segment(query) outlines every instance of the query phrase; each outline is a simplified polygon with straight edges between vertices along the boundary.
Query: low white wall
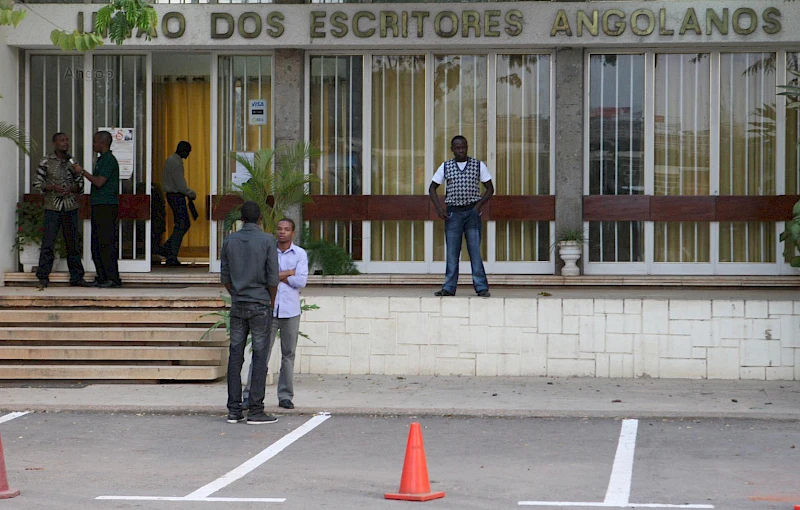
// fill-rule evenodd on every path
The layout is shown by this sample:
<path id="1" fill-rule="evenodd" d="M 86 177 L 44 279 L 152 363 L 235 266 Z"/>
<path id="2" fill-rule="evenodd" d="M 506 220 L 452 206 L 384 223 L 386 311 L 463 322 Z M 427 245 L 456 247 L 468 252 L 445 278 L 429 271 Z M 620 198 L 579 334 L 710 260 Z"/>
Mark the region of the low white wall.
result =
<path id="1" fill-rule="evenodd" d="M 303 373 L 326 374 L 359 374 L 509 376 L 558 376 L 800 380 L 800 301 L 510 298 L 416 298 L 311 296 L 305 299 L 321 308 L 304 313 L 300 330 L 311 338 L 300 338 L 295 369 Z"/>
<path id="2" fill-rule="evenodd" d="M 0 140 L 0 179 L 3 183 L 0 187 L 0 239 L 5 240 L 0 245 L 0 285 L 3 273 L 17 270 L 17 259 L 16 252 L 11 252 L 11 244 L 15 236 L 15 208 L 17 200 L 18 180 L 18 150 L 15 145 L 6 140 Z M 17 125 L 18 91 L 17 87 L 18 63 L 17 50 L 8 47 L 5 42 L 11 28 L 0 28 L 0 91 L 0 121 Z"/>

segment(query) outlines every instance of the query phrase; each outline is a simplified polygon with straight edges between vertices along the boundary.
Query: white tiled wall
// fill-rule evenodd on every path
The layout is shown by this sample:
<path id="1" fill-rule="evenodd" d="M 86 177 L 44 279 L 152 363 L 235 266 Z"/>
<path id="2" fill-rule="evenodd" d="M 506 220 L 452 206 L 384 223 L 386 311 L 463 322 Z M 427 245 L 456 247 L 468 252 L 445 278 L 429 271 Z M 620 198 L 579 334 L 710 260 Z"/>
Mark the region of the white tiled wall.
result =
<path id="1" fill-rule="evenodd" d="M 314 296 L 305 299 L 321 308 L 304 314 L 300 329 L 311 338 L 300 338 L 296 365 L 302 373 L 423 375 L 644 377 L 732 379 L 800 379 L 800 301 L 638 299 L 478 298 L 436 298 L 344 297 Z"/>

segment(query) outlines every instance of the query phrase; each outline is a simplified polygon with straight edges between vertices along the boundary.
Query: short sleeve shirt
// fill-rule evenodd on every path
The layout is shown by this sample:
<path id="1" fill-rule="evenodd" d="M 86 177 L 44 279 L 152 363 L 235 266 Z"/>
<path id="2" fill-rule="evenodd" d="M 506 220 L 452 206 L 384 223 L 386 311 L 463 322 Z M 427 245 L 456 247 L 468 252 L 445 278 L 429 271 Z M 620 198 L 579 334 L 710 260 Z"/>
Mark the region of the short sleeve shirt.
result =
<path id="1" fill-rule="evenodd" d="M 437 184 L 441 185 L 445 179 L 444 163 L 442 163 L 436 171 L 433 176 L 432 181 Z M 480 182 L 487 182 L 491 180 L 491 176 L 489 172 L 488 168 L 484 162 L 480 160 Z M 463 171 L 467 163 L 466 161 L 464 162 L 456 162 L 459 168 L 459 169 Z"/>
<path id="2" fill-rule="evenodd" d="M 119 202 L 118 192 L 119 188 L 119 167 L 117 159 L 113 155 L 110 150 L 100 156 L 95 165 L 93 174 L 98 177 L 106 177 L 108 180 L 102 187 L 98 188 L 93 184 L 91 188 L 90 201 L 90 205 L 117 205 Z"/>

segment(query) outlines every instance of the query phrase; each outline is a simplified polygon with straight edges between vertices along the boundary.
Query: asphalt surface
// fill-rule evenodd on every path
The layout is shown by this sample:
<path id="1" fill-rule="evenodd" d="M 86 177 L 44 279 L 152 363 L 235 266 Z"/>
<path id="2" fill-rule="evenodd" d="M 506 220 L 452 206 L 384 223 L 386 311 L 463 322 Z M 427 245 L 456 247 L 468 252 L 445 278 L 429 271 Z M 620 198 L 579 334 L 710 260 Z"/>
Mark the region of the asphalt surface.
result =
<path id="1" fill-rule="evenodd" d="M 519 502 L 603 503 L 611 487 L 629 489 L 629 508 L 638 504 L 707 505 L 726 510 L 784 510 L 800 503 L 800 438 L 797 421 L 733 419 L 646 419 L 493 417 L 415 416 L 352 416 L 333 413 L 329 418 L 290 414 L 271 425 L 226 424 L 223 415 L 130 414 L 49 412 L 27 414 L 0 424 L 10 487 L 23 493 L 15 499 L 0 501 L 0 509 L 175 509 L 196 508 L 367 509 L 400 508 L 414 503 L 386 501 L 383 493 L 398 491 L 409 427 L 413 420 L 422 424 L 432 490 L 446 491 L 446 498 L 426 503 L 429 508 L 450 509 L 520 508 Z M 206 497 L 239 499 L 254 498 L 286 499 L 280 504 L 260 501 L 133 500 L 95 499 L 104 496 L 164 497 L 183 498 L 211 484 L 214 491 Z M 634 426 L 629 483 L 625 481 L 625 455 L 620 456 L 621 430 Z M 583 506 L 543 505 L 537 508 L 587 508 Z M 240 475 L 219 479 L 238 469 Z M 240 466 L 250 461 L 245 473 Z"/>

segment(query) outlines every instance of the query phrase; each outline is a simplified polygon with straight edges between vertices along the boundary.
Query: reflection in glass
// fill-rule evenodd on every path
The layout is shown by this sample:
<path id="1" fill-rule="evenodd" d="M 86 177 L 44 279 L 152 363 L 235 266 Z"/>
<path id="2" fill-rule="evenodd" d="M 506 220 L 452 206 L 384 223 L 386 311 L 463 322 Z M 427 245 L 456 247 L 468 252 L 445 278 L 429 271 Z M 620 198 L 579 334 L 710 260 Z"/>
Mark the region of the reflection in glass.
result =
<path id="1" fill-rule="evenodd" d="M 654 163 L 654 196 L 690 195 L 710 195 L 710 54 L 661 54 L 656 55 L 654 128 L 655 132 Z M 655 262 L 710 262 L 710 222 L 655 222 L 654 255 Z"/>
<path id="2" fill-rule="evenodd" d="M 775 195 L 776 156 L 774 107 L 776 103 L 776 89 L 775 74 L 765 62 L 775 61 L 774 53 L 722 53 L 721 58 L 720 81 L 720 195 Z M 720 222 L 720 262 L 735 262 L 762 263 L 775 261 L 775 224 L 762 222 Z"/>
<path id="3" fill-rule="evenodd" d="M 589 195 L 639 195 L 644 193 L 644 55 L 591 55 L 590 62 Z M 644 235 L 641 221 L 621 222 L 590 222 L 589 236 L 590 262 L 634 262 L 644 260 Z"/>
<path id="4" fill-rule="evenodd" d="M 321 153 L 318 159 L 310 162 L 309 171 L 320 179 L 320 183 L 312 184 L 311 194 L 346 195 L 362 195 L 362 140 L 363 56 L 312 56 L 310 62 L 309 108 L 310 112 L 310 141 Z M 323 238 L 336 243 L 351 253 L 355 260 L 361 260 L 362 227 L 360 222 L 312 221 L 310 225 L 312 239 Z"/>
<path id="5" fill-rule="evenodd" d="M 493 180 L 497 195 L 550 195 L 550 55 L 499 55 L 497 62 L 496 88 L 497 162 Z M 550 260 L 550 233 L 549 222 L 521 221 L 497 221 L 496 236 L 496 260 L 502 261 Z"/>

